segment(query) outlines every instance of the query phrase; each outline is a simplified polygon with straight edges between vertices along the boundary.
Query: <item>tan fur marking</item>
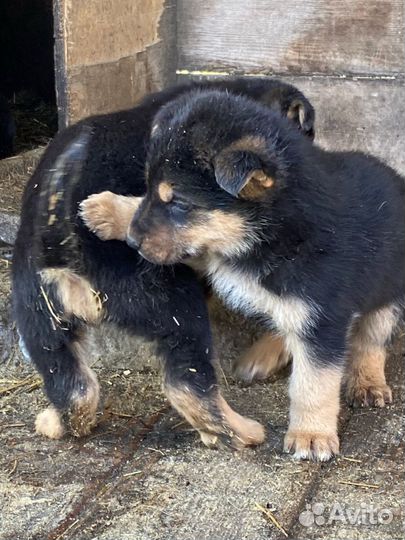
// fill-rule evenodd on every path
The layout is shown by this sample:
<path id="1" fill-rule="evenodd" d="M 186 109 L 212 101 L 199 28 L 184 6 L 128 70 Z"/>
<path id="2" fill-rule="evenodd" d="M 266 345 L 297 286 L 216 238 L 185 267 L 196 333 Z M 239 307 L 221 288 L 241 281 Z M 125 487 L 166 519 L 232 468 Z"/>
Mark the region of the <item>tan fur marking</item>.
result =
<path id="1" fill-rule="evenodd" d="M 97 423 L 96 414 L 99 401 L 100 389 L 96 376 L 92 369 L 86 364 L 86 358 L 88 355 L 88 345 L 84 339 L 80 342 L 76 342 L 73 347 L 73 351 L 80 364 L 81 377 L 84 379 L 86 388 L 85 390 L 78 389 L 77 393 L 72 396 L 72 402 L 69 414 L 69 422 L 72 434 L 77 437 L 86 436 Z"/>
<path id="2" fill-rule="evenodd" d="M 291 120 L 293 120 L 298 119 L 301 126 L 303 126 L 305 119 L 305 107 L 302 101 L 297 99 L 292 101 L 287 112 L 287 118 Z"/>
<path id="3" fill-rule="evenodd" d="M 37 415 L 35 423 L 35 428 L 37 433 L 51 439 L 60 439 L 64 434 L 64 427 L 59 412 L 55 408 L 51 406 L 46 409 Z"/>
<path id="4" fill-rule="evenodd" d="M 390 388 L 386 383 L 384 370 L 386 355 L 385 349 L 376 348 L 373 350 L 365 351 L 357 350 L 350 366 L 346 389 L 347 398 L 350 403 L 355 406 L 369 406 L 382 407 L 392 402 L 392 392 Z"/>
<path id="5" fill-rule="evenodd" d="M 268 176 L 261 170 L 253 170 L 248 175 L 244 186 L 239 193 L 239 197 L 252 200 L 260 198 L 266 191 L 274 185 L 274 179 Z"/>
<path id="6" fill-rule="evenodd" d="M 173 188 L 171 184 L 167 182 L 164 181 L 159 184 L 158 189 L 158 194 L 160 198 L 163 202 L 168 203 L 173 199 Z"/>
<path id="7" fill-rule="evenodd" d="M 40 272 L 42 280 L 46 285 L 52 283 L 56 285 L 59 298 L 64 308 L 64 315 L 74 315 L 90 323 L 96 323 L 102 318 L 102 302 L 100 299 L 100 295 L 94 292 L 89 282 L 84 278 L 67 269 L 58 269 L 50 268 Z"/>
<path id="8" fill-rule="evenodd" d="M 284 367 L 288 362 L 290 357 L 285 348 L 284 340 L 280 337 L 271 333 L 267 333 L 258 340 L 253 345 L 239 360 L 235 368 L 235 372 L 236 376 L 244 381 L 249 383 L 255 380 L 264 380 Z"/>
<path id="9" fill-rule="evenodd" d="M 168 226 L 158 226 L 148 232 L 143 238 L 139 250 L 141 254 L 157 263 L 164 263 L 170 261 L 176 262 L 183 257 L 185 251 L 192 256 L 202 254 L 206 251 L 217 252 L 230 255 L 244 250 L 248 247 L 249 237 L 246 233 L 246 228 L 243 220 L 240 216 L 233 214 L 227 214 L 219 210 L 215 210 L 211 212 L 201 214 L 201 220 L 197 218 L 194 224 L 180 228 L 175 228 Z"/>
<path id="10" fill-rule="evenodd" d="M 386 343 L 390 338 L 398 320 L 398 310 L 393 306 L 388 306 L 360 318 L 353 326 L 351 338 L 351 351 L 346 378 L 346 394 L 349 402 L 354 406 L 368 406 L 383 407 L 387 404 L 392 402 L 392 393 L 390 388 L 386 383 L 384 370 L 386 357 Z"/>
<path id="11" fill-rule="evenodd" d="M 223 253 L 238 250 L 239 247 L 243 247 L 246 241 L 246 227 L 243 218 L 238 215 L 230 213 L 226 213 L 219 210 L 213 210 L 204 216 L 204 222 L 193 225 L 180 234 L 184 234 L 184 238 L 179 241 L 184 241 L 186 245 L 194 246 L 198 250 L 203 248 L 207 248 L 212 252 L 218 252 Z"/>
<path id="12" fill-rule="evenodd" d="M 152 234 L 148 233 L 143 237 L 141 245 L 139 249 L 141 253 L 146 255 L 158 263 L 164 263 L 175 251 L 179 246 L 176 241 L 177 237 L 175 233 L 169 227 L 159 226 L 154 229 Z"/>
<path id="13" fill-rule="evenodd" d="M 245 446 L 256 445 L 262 443 L 265 436 L 263 426 L 255 421 L 244 417 L 235 412 L 227 403 L 219 393 L 211 406 L 219 412 L 221 420 L 219 422 L 208 409 L 208 404 L 203 401 L 196 398 L 187 387 L 177 388 L 167 385 L 165 388 L 167 395 L 172 405 L 193 427 L 199 431 L 203 443 L 209 446 L 216 445 L 218 435 L 226 435 L 231 437 L 233 446 L 238 449 Z"/>
<path id="14" fill-rule="evenodd" d="M 48 211 L 51 212 L 55 209 L 57 204 L 59 200 L 61 200 L 63 196 L 63 192 L 59 191 L 60 192 L 52 193 L 50 196 L 48 200 Z"/>
<path id="15" fill-rule="evenodd" d="M 224 152 L 231 150 L 231 151 L 238 150 L 252 152 L 257 153 L 261 153 L 266 150 L 266 139 L 263 137 L 255 135 L 247 135 L 236 141 L 232 143 L 226 148 L 225 147 Z"/>
<path id="16" fill-rule="evenodd" d="M 87 227 L 98 236 L 101 240 L 125 240 L 130 225 L 134 215 L 143 199 L 142 197 L 134 197 L 117 195 L 108 191 L 92 195 L 82 202 L 80 206 L 80 214 Z"/>
<path id="17" fill-rule="evenodd" d="M 297 297 L 291 296 L 279 296 L 263 288 L 257 279 L 248 276 L 242 272 L 236 270 L 230 265 L 224 263 L 223 258 L 213 255 L 207 259 L 207 271 L 210 275 L 213 287 L 230 308 L 243 311 L 246 315 L 264 314 L 273 320 L 279 332 L 286 338 L 306 331 L 316 318 L 316 306 L 309 304 Z M 286 348 L 291 353 L 291 346 L 297 345 L 294 340 L 289 339 L 290 343 Z"/>
<path id="18" fill-rule="evenodd" d="M 219 396 L 219 402 L 218 404 L 224 418 L 226 424 L 229 426 L 233 433 L 233 439 L 235 442 L 237 447 L 256 445 L 263 443 L 265 438 L 265 434 L 263 426 L 258 422 L 242 416 L 233 410 L 224 399 L 222 396 Z"/>
<path id="19" fill-rule="evenodd" d="M 334 367 L 330 368 L 314 366 L 305 350 L 297 348 L 297 354 L 293 354 L 293 369 L 289 390 L 291 399 L 289 428 L 284 441 L 284 448 L 286 452 L 294 451 L 294 457 L 301 459 L 313 459 L 321 461 L 326 461 L 339 452 L 339 442 L 337 434 L 337 424 L 340 405 L 340 391 L 342 375 L 342 371 Z"/>

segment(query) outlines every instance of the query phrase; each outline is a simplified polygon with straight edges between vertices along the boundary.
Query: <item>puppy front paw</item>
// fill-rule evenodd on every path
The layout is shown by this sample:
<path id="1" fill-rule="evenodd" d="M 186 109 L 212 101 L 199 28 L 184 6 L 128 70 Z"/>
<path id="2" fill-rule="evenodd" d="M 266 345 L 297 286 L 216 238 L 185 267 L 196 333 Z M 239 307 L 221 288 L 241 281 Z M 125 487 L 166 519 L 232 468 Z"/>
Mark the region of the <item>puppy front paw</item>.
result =
<path id="1" fill-rule="evenodd" d="M 284 452 L 290 453 L 293 452 L 296 459 L 302 459 L 318 461 L 327 461 L 339 453 L 339 440 L 336 433 L 311 432 L 307 431 L 289 430 L 286 435 L 284 441 Z"/>
<path id="2" fill-rule="evenodd" d="M 96 413 L 99 401 L 100 391 L 100 387 L 95 374 L 88 366 L 82 365 L 82 381 L 78 383 L 76 391 L 72 397 L 70 409 L 68 417 L 70 429 L 71 433 L 76 437 L 81 437 L 89 434 L 96 425 L 97 421 Z"/>
<path id="3" fill-rule="evenodd" d="M 112 192 L 106 191 L 98 194 L 91 195 L 80 203 L 79 213 L 86 226 L 102 240 L 124 240 L 126 236 L 127 222 L 122 223 L 122 217 L 118 213 L 119 197 Z"/>

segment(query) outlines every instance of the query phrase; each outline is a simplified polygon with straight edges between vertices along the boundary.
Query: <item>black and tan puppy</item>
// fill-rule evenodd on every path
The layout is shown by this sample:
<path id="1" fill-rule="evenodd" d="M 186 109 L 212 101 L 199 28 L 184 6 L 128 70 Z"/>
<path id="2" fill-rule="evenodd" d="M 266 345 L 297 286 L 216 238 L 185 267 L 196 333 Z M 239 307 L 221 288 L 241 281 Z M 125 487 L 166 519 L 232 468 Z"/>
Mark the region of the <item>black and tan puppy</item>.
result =
<path id="1" fill-rule="evenodd" d="M 108 189 L 123 195 L 141 196 L 145 193 L 144 167 L 152 119 L 160 107 L 175 97 L 196 88 L 220 88 L 231 92 L 248 94 L 289 116 L 291 124 L 313 137 L 313 107 L 298 90 L 279 81 L 258 79 L 220 81 L 182 85 L 148 97 L 135 109 L 87 119 L 61 133 L 52 141 L 24 193 L 21 225 L 16 242 L 13 265 L 13 301 L 15 317 L 23 346 L 43 377 L 51 407 L 37 417 L 36 427 L 38 432 L 53 438 L 61 437 L 64 431 L 63 414 L 69 417 L 71 430 L 76 435 L 86 434 L 95 423 L 99 394 L 99 386 L 95 375 L 86 362 L 86 328 L 105 320 L 156 342 L 163 366 L 165 391 L 172 404 L 199 431 L 204 442 L 211 444 L 219 435 L 236 447 L 263 442 L 263 426 L 235 413 L 221 396 L 213 365 L 213 348 L 203 290 L 193 271 L 184 265 L 158 267 L 149 263 L 122 242 L 102 242 L 86 228 L 77 214 L 79 203 L 91 194 Z"/>
<path id="2" fill-rule="evenodd" d="M 384 374 L 387 344 L 398 322 L 405 297 L 405 182 L 394 171 L 374 158 L 360 153 L 336 153 L 323 151 L 304 138 L 281 116 L 250 100 L 213 91 L 204 91 L 181 97 L 160 110 L 155 118 L 147 165 L 147 193 L 127 232 L 127 243 L 137 249 L 144 258 L 156 264 L 171 264 L 197 259 L 203 264 L 214 288 L 230 307 L 262 318 L 266 326 L 280 335 L 293 359 L 290 393 L 291 403 L 289 428 L 285 438 L 285 451 L 294 451 L 296 457 L 326 460 L 339 451 L 337 429 L 340 387 L 346 365 L 348 399 L 361 404 L 382 407 L 393 399 Z"/>

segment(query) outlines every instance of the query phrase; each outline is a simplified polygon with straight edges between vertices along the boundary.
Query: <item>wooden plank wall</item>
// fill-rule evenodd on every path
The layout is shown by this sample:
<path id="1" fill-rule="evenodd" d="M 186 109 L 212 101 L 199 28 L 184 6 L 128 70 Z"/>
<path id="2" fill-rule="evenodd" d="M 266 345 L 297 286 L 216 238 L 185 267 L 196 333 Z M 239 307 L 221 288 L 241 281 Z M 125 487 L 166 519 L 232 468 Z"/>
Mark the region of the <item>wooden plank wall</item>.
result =
<path id="1" fill-rule="evenodd" d="M 337 149 L 361 149 L 378 155 L 405 174 L 405 0 L 243 0 L 177 0 L 178 79 L 199 76 L 221 74 L 225 76 L 234 74 L 279 76 L 295 84 L 307 94 L 315 106 L 317 113 L 317 140 L 324 146 Z"/>
<path id="2" fill-rule="evenodd" d="M 162 87 L 175 79 L 175 59 L 176 23 L 175 0 L 54 0 L 56 72 L 56 84 L 60 126 L 63 127 L 88 115 L 113 111 L 131 106 L 145 93 Z"/>

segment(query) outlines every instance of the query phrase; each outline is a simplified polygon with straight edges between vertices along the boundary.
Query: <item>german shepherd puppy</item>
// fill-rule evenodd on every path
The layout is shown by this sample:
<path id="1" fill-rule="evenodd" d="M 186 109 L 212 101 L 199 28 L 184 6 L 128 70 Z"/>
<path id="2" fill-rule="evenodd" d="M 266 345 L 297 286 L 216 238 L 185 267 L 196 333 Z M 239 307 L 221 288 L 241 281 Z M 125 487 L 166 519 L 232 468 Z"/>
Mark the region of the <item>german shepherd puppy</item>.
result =
<path id="1" fill-rule="evenodd" d="M 148 261 L 160 265 L 199 260 L 216 291 L 230 307 L 249 315 L 260 316 L 266 327 L 280 335 L 293 362 L 290 390 L 291 403 L 289 428 L 285 438 L 285 452 L 294 451 L 296 458 L 327 460 L 340 449 L 337 428 L 341 382 L 345 374 L 348 399 L 355 404 L 382 407 L 393 399 L 384 374 L 386 347 L 397 325 L 405 299 L 405 183 L 403 178 L 375 158 L 358 152 L 327 152 L 315 146 L 279 114 L 249 99 L 215 91 L 198 91 L 180 97 L 162 108 L 155 117 L 146 165 L 147 193 L 126 231 L 126 241 Z M 177 395 L 187 395 L 187 387 L 177 386 Z M 94 215 L 97 199 L 89 206 Z M 119 226 L 126 230 L 128 222 Z"/>
<path id="2" fill-rule="evenodd" d="M 200 433 L 205 444 L 214 444 L 218 437 L 234 446 L 257 444 L 263 441 L 264 431 L 261 425 L 234 412 L 221 396 L 213 365 L 213 348 L 203 288 L 192 270 L 183 264 L 175 267 L 152 265 L 122 242 L 102 242 L 86 228 L 77 214 L 79 203 L 93 193 L 110 190 L 122 195 L 142 196 L 145 192 L 144 167 L 152 120 L 159 108 L 175 97 L 197 88 L 218 88 L 231 92 L 246 94 L 285 115 L 293 125 L 311 138 L 313 134 L 314 111 L 307 99 L 295 88 L 275 80 L 249 79 L 186 84 L 149 96 L 138 106 L 130 110 L 86 119 L 57 135 L 48 148 L 26 188 L 23 199 L 21 224 L 15 247 L 13 266 L 13 307 L 22 346 L 42 376 L 51 407 L 37 416 L 36 427 L 38 433 L 57 439 L 64 434 L 64 414 L 68 418 L 71 431 L 78 436 L 87 434 L 95 423 L 99 396 L 99 386 L 95 374 L 86 363 L 86 328 L 102 321 L 111 322 L 131 332 L 156 342 L 163 366 L 165 391 L 171 403 Z"/>

